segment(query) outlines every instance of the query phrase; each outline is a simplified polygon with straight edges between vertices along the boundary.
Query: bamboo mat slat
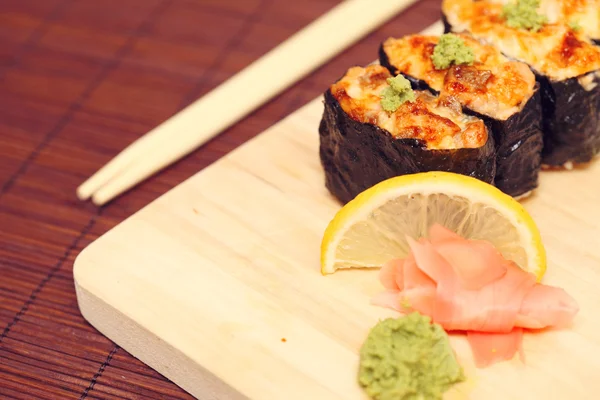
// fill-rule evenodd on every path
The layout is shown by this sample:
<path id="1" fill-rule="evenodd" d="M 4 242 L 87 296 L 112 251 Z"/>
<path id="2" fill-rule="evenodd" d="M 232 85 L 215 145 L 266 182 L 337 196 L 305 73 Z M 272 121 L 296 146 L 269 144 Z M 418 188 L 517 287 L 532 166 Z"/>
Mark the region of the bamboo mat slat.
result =
<path id="1" fill-rule="evenodd" d="M 189 395 L 98 333 L 79 314 L 73 287 L 72 266 L 76 255 L 88 244 L 140 208 L 317 96 L 352 64 L 364 65 L 376 58 L 378 44 L 388 36 L 419 31 L 439 18 L 439 0 L 422 0 L 197 151 L 101 209 L 76 200 L 75 188 L 128 144 L 241 69 L 339 2 L 339 0 L 305 0 L 298 2 L 275 0 L 3 0 L 0 4 L 0 399 L 190 399 Z"/>

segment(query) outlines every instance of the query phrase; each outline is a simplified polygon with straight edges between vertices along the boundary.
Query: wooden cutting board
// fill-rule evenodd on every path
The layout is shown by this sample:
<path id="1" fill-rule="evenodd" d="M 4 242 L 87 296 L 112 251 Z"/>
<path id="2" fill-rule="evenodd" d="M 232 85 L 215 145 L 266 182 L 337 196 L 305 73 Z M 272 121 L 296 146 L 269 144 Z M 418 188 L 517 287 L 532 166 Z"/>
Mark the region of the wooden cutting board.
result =
<path id="1" fill-rule="evenodd" d="M 175 188 L 96 240 L 79 255 L 73 269 L 80 311 L 93 326 L 134 355 L 199 399 L 251 399 L 272 400 L 367 399 L 357 382 L 358 351 L 370 328 L 381 318 L 398 315 L 393 311 L 370 305 L 370 297 L 382 290 L 375 271 L 353 270 L 322 277 L 319 271 L 319 247 L 324 229 L 340 206 L 327 192 L 318 155 L 318 126 L 323 108 L 321 97 Z M 539 225 L 548 254 L 549 264 L 544 283 L 561 287 L 576 298 L 581 308 L 571 329 L 524 336 L 525 365 L 518 358 L 480 370 L 474 367 L 469 348 L 461 335 L 450 338 L 469 379 L 448 393 L 447 399 L 597 399 L 600 388 L 600 281 L 600 160 L 587 167 L 570 171 L 543 172 L 535 196 L 522 202 Z"/>

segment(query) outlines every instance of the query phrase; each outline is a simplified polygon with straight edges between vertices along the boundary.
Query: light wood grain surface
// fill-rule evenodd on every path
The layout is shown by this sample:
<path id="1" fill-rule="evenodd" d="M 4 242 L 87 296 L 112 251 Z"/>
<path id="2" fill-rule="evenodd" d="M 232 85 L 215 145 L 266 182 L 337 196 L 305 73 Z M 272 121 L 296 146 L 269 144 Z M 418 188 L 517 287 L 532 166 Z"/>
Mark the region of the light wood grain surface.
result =
<path id="1" fill-rule="evenodd" d="M 370 305 L 370 297 L 381 290 L 376 271 L 342 271 L 326 277 L 319 273 L 319 246 L 323 231 L 339 206 L 326 191 L 318 154 L 318 125 L 323 107 L 320 97 L 232 153 L 175 188 L 94 242 L 76 260 L 74 274 L 82 313 L 97 329 L 194 395 L 202 399 L 235 398 L 270 399 L 364 399 L 364 394 L 357 383 L 358 350 L 369 329 L 382 317 L 397 315 L 392 311 Z M 600 258 L 598 254 L 600 186 L 591 184 L 600 180 L 600 163 L 596 162 L 584 169 L 542 173 L 539 191 L 523 202 L 539 225 L 548 253 L 549 264 L 544 283 L 562 287 L 579 301 L 581 309 L 571 329 L 525 335 L 526 365 L 517 359 L 480 370 L 475 369 L 464 338 L 452 335 L 452 341 L 470 380 L 451 391 L 447 398 L 492 399 L 596 399 L 600 383 L 600 314 L 596 313 L 600 305 Z"/>

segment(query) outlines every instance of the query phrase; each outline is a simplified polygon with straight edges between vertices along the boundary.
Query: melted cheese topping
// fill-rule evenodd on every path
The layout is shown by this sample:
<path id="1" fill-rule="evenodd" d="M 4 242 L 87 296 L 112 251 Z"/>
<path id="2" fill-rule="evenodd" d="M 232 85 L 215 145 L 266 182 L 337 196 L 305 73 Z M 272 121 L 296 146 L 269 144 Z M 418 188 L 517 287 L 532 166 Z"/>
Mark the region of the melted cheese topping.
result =
<path id="1" fill-rule="evenodd" d="M 600 0 L 541 0 L 539 10 L 540 13 L 546 15 L 551 23 L 558 23 L 566 21 L 568 23 L 577 23 L 586 35 L 593 39 L 600 39 Z"/>
<path id="2" fill-rule="evenodd" d="M 508 57 L 525 62 L 537 71 L 554 80 L 562 80 L 583 75 L 600 69 L 600 47 L 595 46 L 585 35 L 576 33 L 565 23 L 546 24 L 543 28 L 536 32 L 508 27 L 502 15 L 502 4 L 493 1 L 453 0 L 443 0 L 442 9 L 454 31 L 469 31 L 477 38 L 495 46 Z"/>
<path id="3" fill-rule="evenodd" d="M 600 0 L 540 0 L 540 5 L 538 9 L 539 13 L 545 15 L 550 23 L 577 23 L 582 29 L 586 35 L 593 39 L 600 39 Z M 514 0 L 490 0 L 491 2 L 503 4 L 512 2 Z"/>
<path id="4" fill-rule="evenodd" d="M 381 108 L 381 92 L 389 86 L 386 80 L 392 76 L 387 69 L 378 65 L 370 65 L 365 68 L 361 67 L 353 67 L 349 69 L 344 77 L 330 87 L 330 91 L 340 104 L 343 110 L 353 119 L 358 122 L 374 124 L 387 131 L 394 137 L 399 139 L 403 138 L 418 139 L 423 141 L 429 149 L 477 148 L 483 146 L 488 140 L 486 128 L 482 120 L 462 113 L 460 104 L 438 98 L 425 91 L 415 91 L 415 102 L 404 102 L 395 112 L 389 113 Z"/>
<path id="5" fill-rule="evenodd" d="M 431 59 L 435 47 L 439 40 L 439 36 L 409 35 L 399 39 L 389 38 L 384 42 L 383 47 L 391 64 L 397 71 L 424 81 L 433 89 L 445 95 L 454 95 L 461 104 L 481 114 L 504 120 L 522 109 L 533 94 L 535 83 L 535 76 L 526 64 L 508 60 L 493 46 L 480 43 L 470 35 L 462 33 L 457 35 L 474 51 L 476 61 L 471 65 L 459 65 L 441 70 L 436 70 Z"/>

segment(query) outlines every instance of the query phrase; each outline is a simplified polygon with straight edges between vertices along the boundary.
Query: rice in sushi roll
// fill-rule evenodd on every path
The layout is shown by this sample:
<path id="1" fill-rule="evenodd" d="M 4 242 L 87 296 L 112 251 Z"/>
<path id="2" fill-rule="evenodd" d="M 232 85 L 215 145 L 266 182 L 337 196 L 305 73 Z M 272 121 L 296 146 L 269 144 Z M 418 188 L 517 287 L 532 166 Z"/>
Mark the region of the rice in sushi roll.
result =
<path id="1" fill-rule="evenodd" d="M 382 181 L 395 176 L 436 170 L 453 172 L 471 176 L 493 184 L 495 173 L 495 151 L 493 139 L 482 119 L 462 113 L 459 103 L 446 104 L 428 91 L 413 91 L 407 81 L 402 77 L 393 78 L 387 69 L 379 65 L 370 65 L 366 67 L 350 67 L 342 78 L 330 86 L 324 95 L 324 111 L 319 128 L 321 162 L 325 173 L 326 187 L 340 201 L 345 204 L 361 192 Z"/>
<path id="2" fill-rule="evenodd" d="M 494 47 L 480 43 L 467 33 L 438 35 L 415 34 L 397 38 L 389 38 L 381 44 L 379 52 L 380 64 L 386 67 L 394 75 L 401 74 L 411 81 L 415 89 L 428 90 L 452 101 L 459 101 L 465 112 L 479 117 L 488 123 L 494 136 L 497 158 L 495 185 L 504 192 L 515 197 L 525 195 L 538 186 L 538 177 L 541 164 L 541 153 L 543 144 L 541 122 L 541 102 L 538 84 L 533 73 L 525 63 L 509 60 Z"/>
<path id="3" fill-rule="evenodd" d="M 594 45 L 588 37 L 572 28 L 566 23 L 548 23 L 546 18 L 537 11 L 537 0 L 521 0 L 517 3 L 504 4 L 490 0 L 443 0 L 442 9 L 446 32 L 462 32 L 467 31 L 480 41 L 493 45 L 509 58 L 527 63 L 533 71 L 541 87 L 544 143 L 542 155 L 542 165 L 570 167 L 574 163 L 590 162 L 600 151 L 600 47 Z"/>

